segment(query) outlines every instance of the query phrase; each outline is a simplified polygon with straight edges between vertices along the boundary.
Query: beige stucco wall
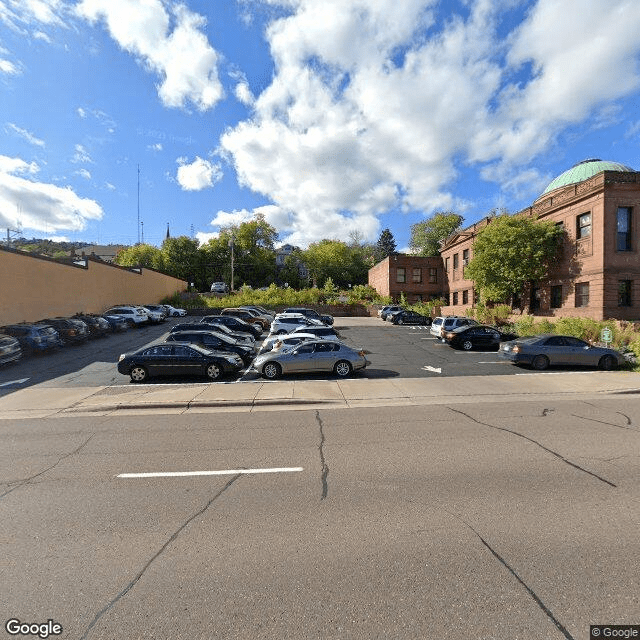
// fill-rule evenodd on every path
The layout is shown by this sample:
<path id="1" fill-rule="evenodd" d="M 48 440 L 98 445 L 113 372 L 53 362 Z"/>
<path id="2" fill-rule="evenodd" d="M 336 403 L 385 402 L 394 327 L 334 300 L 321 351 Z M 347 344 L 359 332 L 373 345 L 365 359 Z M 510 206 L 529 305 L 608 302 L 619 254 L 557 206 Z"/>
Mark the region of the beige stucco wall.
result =
<path id="1" fill-rule="evenodd" d="M 110 306 L 123 303 L 140 304 L 155 304 L 165 297 L 186 290 L 187 282 L 144 268 L 140 274 L 106 263 L 89 259 L 86 267 L 73 266 L 52 260 L 35 257 L 19 252 L 0 250 L 0 326 L 11 323 L 36 321 L 47 317 L 72 315 L 79 312 L 88 313 L 101 313 Z"/>

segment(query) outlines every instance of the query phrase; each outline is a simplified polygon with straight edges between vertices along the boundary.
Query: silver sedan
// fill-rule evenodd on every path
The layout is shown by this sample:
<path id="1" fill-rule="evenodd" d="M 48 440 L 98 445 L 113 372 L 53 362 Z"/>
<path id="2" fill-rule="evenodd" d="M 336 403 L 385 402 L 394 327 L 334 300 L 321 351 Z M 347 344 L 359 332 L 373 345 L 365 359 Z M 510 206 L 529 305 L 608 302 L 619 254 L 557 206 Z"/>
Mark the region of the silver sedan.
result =
<path id="1" fill-rule="evenodd" d="M 342 378 L 348 377 L 353 371 L 365 368 L 369 363 L 362 351 L 357 351 L 341 343 L 323 340 L 306 341 L 294 347 L 268 352 L 257 356 L 253 363 L 252 368 L 266 379 L 274 380 L 284 374 L 297 373 L 324 372 L 333 372 L 337 377 Z"/>
<path id="2" fill-rule="evenodd" d="M 615 369 L 625 362 L 624 356 L 616 350 L 607 348 L 597 347 L 577 338 L 571 336 L 544 335 L 522 338 L 503 343 L 498 353 L 499 357 L 515 364 L 526 364 L 537 370 L 547 369 L 551 365 L 572 365 L 598 367 L 605 370 Z"/>

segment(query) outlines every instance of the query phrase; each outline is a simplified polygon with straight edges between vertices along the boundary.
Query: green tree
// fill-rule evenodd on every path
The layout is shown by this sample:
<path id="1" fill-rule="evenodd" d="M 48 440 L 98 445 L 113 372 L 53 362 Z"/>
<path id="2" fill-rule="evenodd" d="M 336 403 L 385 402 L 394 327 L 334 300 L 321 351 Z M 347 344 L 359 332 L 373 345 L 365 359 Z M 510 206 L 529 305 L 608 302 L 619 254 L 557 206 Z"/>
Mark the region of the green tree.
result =
<path id="1" fill-rule="evenodd" d="M 385 228 L 381 233 L 374 250 L 374 258 L 376 263 L 393 254 L 396 253 L 396 243 L 394 237 L 389 228 Z"/>
<path id="2" fill-rule="evenodd" d="M 464 220 L 462 216 L 453 212 L 436 212 L 432 217 L 427 220 L 411 225 L 410 248 L 420 256 L 436 256 L 440 255 L 440 242 L 448 237 L 453 233 L 459 230 Z"/>
<path id="3" fill-rule="evenodd" d="M 162 247 L 162 252 L 165 268 L 165 272 L 177 278 L 190 282 L 196 282 L 201 271 L 201 255 L 198 250 L 199 244 L 197 240 L 184 236 L 180 236 L 175 238 L 170 237 L 164 240 Z"/>
<path id="4" fill-rule="evenodd" d="M 504 214 L 491 219 L 487 225 L 478 232 L 473 247 L 473 256 L 465 270 L 464 277 L 474 281 L 483 301 L 501 302 L 522 291 L 526 283 L 542 279 L 546 276 L 550 262 L 556 254 L 563 231 L 551 221 L 539 221 L 523 215 L 512 216 Z"/>
<path id="5" fill-rule="evenodd" d="M 115 258 L 115 263 L 121 266 L 133 267 L 138 266 L 154 269 L 160 271 L 164 271 L 165 267 L 163 254 L 161 250 L 154 246 L 146 244 L 138 244 L 126 248 L 118 252 Z"/>
<path id="6" fill-rule="evenodd" d="M 309 270 L 310 276 L 316 286 L 322 287 L 329 277 L 335 285 L 345 289 L 349 284 L 364 284 L 367 280 L 368 266 L 365 261 L 366 255 L 366 250 L 359 246 L 350 246 L 341 241 L 324 239 L 311 245 L 301 253 L 302 260 Z"/>

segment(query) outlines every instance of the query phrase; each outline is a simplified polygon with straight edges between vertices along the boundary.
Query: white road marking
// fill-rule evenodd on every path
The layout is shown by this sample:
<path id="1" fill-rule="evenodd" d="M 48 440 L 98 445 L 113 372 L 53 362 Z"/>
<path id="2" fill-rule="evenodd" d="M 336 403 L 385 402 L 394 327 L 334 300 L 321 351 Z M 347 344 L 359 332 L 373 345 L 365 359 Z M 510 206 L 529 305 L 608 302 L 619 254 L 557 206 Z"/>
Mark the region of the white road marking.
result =
<path id="1" fill-rule="evenodd" d="M 145 478 L 168 477 L 208 476 L 228 475 L 249 474 L 281 473 L 294 472 L 299 472 L 305 470 L 301 467 L 293 467 L 291 468 L 275 468 L 253 469 L 222 470 L 202 471 L 168 472 L 123 473 L 115 476 L 119 478 Z"/>
<path id="2" fill-rule="evenodd" d="M 442 373 L 442 369 L 429 366 L 426 366 L 422 367 L 422 370 L 434 372 L 439 374 Z"/>
<path id="3" fill-rule="evenodd" d="M 0 384 L 0 387 L 8 386 L 16 384 L 21 384 L 29 380 L 29 378 L 25 378 L 23 379 L 15 380 L 7 382 Z"/>

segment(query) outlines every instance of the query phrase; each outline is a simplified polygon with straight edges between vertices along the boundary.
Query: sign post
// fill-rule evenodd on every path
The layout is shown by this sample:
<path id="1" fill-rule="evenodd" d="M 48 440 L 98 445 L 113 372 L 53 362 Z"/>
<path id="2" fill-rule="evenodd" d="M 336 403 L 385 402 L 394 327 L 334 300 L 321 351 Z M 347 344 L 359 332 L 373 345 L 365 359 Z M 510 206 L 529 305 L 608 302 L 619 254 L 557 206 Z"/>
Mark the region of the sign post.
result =
<path id="1" fill-rule="evenodd" d="M 605 343 L 606 347 L 607 346 L 612 342 L 612 331 L 609 327 L 604 327 L 601 332 L 601 341 Z"/>

